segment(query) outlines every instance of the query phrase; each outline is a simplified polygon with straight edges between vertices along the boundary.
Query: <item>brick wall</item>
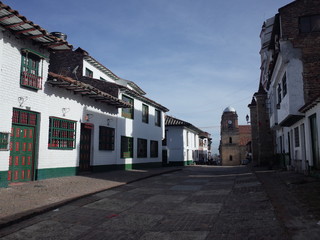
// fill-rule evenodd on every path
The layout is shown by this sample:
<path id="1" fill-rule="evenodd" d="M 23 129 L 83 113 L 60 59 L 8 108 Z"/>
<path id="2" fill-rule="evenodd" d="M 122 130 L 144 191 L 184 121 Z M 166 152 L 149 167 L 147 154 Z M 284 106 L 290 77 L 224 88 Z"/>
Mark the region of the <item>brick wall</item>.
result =
<path id="1" fill-rule="evenodd" d="M 298 0 L 284 7 L 279 9 L 282 35 L 282 39 L 286 40 L 287 39 L 292 42 L 294 47 L 302 49 L 302 60 L 304 65 L 303 69 L 304 87 L 304 98 L 305 102 L 308 102 L 320 94 L 320 86 L 319 82 L 320 78 L 320 32 L 306 33 L 299 33 L 299 17 L 303 16 L 320 14 L 320 0 Z"/>

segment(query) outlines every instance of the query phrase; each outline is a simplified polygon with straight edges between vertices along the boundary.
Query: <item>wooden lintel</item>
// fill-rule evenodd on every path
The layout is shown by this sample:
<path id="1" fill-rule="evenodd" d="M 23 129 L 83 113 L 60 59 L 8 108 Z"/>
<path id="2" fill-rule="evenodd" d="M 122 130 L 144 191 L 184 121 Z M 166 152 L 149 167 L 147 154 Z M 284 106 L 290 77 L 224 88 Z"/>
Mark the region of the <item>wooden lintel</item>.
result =
<path id="1" fill-rule="evenodd" d="M 7 28 L 11 28 L 23 25 L 26 23 L 23 21 L 20 22 L 12 24 L 5 25 L 4 27 Z"/>
<path id="2" fill-rule="evenodd" d="M 34 27 L 28 29 L 17 31 L 15 31 L 15 34 L 21 34 L 33 31 L 37 30 L 35 29 L 37 28 L 32 28 Z"/>
<path id="3" fill-rule="evenodd" d="M 4 16 L 0 18 L 0 21 L 7 20 L 5 19 L 11 18 L 15 16 L 15 14 L 10 14 L 5 16 Z"/>
<path id="4" fill-rule="evenodd" d="M 39 38 L 44 36 L 44 34 L 41 34 L 37 35 L 25 36 L 26 38 L 31 39 Z"/>

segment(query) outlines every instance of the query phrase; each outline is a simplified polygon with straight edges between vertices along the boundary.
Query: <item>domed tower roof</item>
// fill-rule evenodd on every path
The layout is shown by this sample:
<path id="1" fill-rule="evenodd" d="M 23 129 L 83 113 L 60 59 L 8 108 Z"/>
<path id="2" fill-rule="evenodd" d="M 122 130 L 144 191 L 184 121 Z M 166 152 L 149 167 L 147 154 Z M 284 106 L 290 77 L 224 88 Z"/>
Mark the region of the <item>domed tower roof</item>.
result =
<path id="1" fill-rule="evenodd" d="M 230 112 L 236 112 L 236 111 L 233 107 L 229 106 L 223 111 L 223 113 Z"/>

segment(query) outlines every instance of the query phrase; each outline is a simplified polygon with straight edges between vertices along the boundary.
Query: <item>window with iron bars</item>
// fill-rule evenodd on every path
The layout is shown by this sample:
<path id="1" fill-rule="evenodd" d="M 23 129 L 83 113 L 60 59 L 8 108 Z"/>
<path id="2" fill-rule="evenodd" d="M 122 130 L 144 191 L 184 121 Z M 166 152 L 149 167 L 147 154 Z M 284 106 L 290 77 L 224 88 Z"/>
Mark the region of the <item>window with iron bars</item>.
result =
<path id="1" fill-rule="evenodd" d="M 49 133 L 48 148 L 51 149 L 60 149 L 62 150 L 73 149 L 75 148 L 76 136 L 76 122 L 74 121 L 58 118 L 54 117 L 50 117 L 49 120 Z"/>

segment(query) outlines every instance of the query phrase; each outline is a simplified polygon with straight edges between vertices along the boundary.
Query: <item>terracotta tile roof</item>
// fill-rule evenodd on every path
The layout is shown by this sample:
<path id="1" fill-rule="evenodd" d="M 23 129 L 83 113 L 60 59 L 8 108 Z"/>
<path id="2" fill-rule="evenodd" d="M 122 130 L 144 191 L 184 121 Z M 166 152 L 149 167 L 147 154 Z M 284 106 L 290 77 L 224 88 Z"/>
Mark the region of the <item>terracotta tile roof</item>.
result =
<path id="1" fill-rule="evenodd" d="M 73 92 L 81 94 L 82 96 L 86 96 L 95 100 L 99 102 L 103 102 L 109 105 L 111 105 L 120 108 L 127 108 L 132 106 L 128 103 L 121 100 L 116 97 L 97 88 L 89 84 L 61 75 L 55 73 L 49 72 L 48 77 L 47 83 L 48 83 L 53 86 L 59 87 L 60 88 L 64 88 Z"/>
<path id="2" fill-rule="evenodd" d="M 308 102 L 299 109 L 299 112 L 304 113 L 305 113 L 316 105 L 320 102 L 320 94 Z"/>
<path id="3" fill-rule="evenodd" d="M 144 96 L 137 93 L 137 92 L 130 89 L 124 86 L 120 85 L 117 86 L 122 86 L 122 92 L 125 94 L 133 97 L 151 105 L 152 106 L 161 110 L 164 112 L 168 112 L 169 110 L 169 109 L 158 103 Z"/>
<path id="4" fill-rule="evenodd" d="M 71 45 L 66 41 L 60 38 L 58 38 L 49 33 L 38 25 L 29 20 L 24 16 L 19 14 L 19 12 L 10 8 L 9 6 L 4 4 L 0 1 L 0 26 L 11 31 L 13 34 L 26 39 L 30 39 L 45 48 L 55 50 L 67 50 L 72 49 L 72 45 Z"/>
<path id="5" fill-rule="evenodd" d="M 180 126 L 187 127 L 195 131 L 200 134 L 200 133 L 204 132 L 203 131 L 196 127 L 192 125 L 192 124 L 182 120 L 166 115 L 165 118 L 165 126 Z"/>

